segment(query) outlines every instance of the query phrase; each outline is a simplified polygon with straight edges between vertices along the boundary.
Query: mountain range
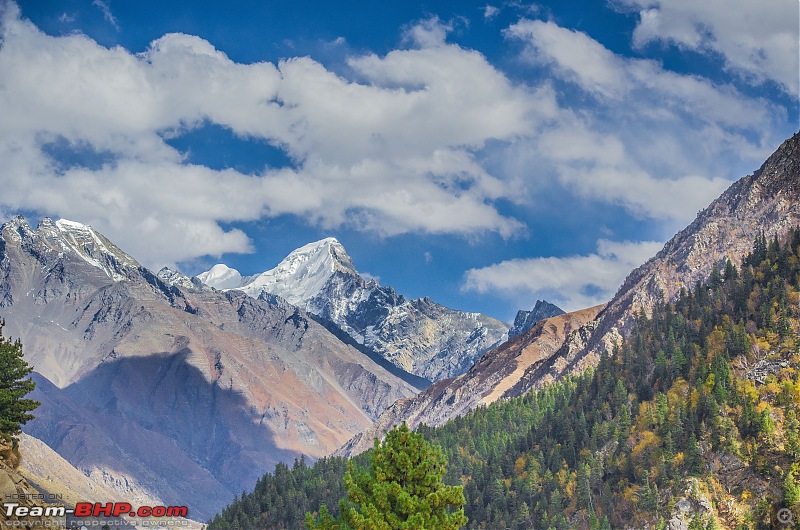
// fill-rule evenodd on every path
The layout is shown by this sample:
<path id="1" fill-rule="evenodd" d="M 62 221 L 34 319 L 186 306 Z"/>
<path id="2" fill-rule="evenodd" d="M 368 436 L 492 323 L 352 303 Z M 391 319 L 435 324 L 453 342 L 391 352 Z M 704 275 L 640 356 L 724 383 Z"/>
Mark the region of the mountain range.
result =
<path id="1" fill-rule="evenodd" d="M 627 334 L 637 314 L 649 313 L 658 301 L 674 301 L 683 289 L 696 287 L 697 282 L 705 281 L 713 271 L 723 268 L 728 260 L 737 265 L 752 248 L 752 242 L 761 235 L 770 238 L 786 234 L 790 228 L 800 225 L 800 132 L 781 145 L 756 172 L 737 181 L 698 215 L 692 223 L 673 237 L 658 254 L 630 273 L 612 300 L 605 305 L 551 318 L 514 337 L 500 347 L 490 350 L 464 375 L 437 383 L 415 396 L 398 401 L 383 413 L 368 431 L 360 433 L 336 452 L 340 455 L 350 456 L 368 449 L 374 439 L 393 426 L 406 421 L 412 428 L 422 424 L 435 426 L 499 399 L 519 396 L 571 374 L 578 374 L 598 363 L 602 351 L 611 352 Z M 521 311 L 516 319 L 525 321 L 525 313 Z"/>
<path id="2" fill-rule="evenodd" d="M 525 330 L 535 318 L 521 311 L 514 328 L 480 315 L 450 310 L 426 298 L 412 300 L 359 275 L 341 244 L 331 237 L 299 248 L 273 269 L 248 278 L 221 264 L 194 279 L 165 268 L 155 275 L 91 227 L 70 221 L 43 219 L 35 229 L 19 216 L 0 227 L 0 316 L 6 320 L 6 335 L 21 339 L 28 362 L 34 366 L 37 388 L 32 397 L 43 403 L 24 431 L 44 442 L 79 471 L 110 490 L 175 505 L 188 504 L 191 518 L 203 521 L 276 464 L 304 455 L 315 458 L 333 453 L 353 454 L 367 447 L 386 428 L 400 422 L 437 425 L 492 402 L 516 396 L 596 365 L 603 351 L 611 352 L 630 330 L 636 315 L 649 313 L 660 300 L 674 300 L 684 288 L 694 288 L 730 260 L 738 264 L 758 237 L 773 238 L 800 224 L 800 136 L 787 140 L 756 172 L 736 182 L 650 260 L 630 274 L 609 304 L 541 319 Z M 557 311 L 542 303 L 532 310 Z"/>
<path id="3" fill-rule="evenodd" d="M 359 345 L 406 371 L 431 381 L 455 376 L 467 371 L 483 353 L 506 340 L 509 327 L 505 323 L 482 314 L 457 311 L 438 304 L 428 298 L 408 300 L 390 287 L 379 285 L 375 279 L 366 279 L 359 274 L 341 243 L 334 238 L 327 238 L 294 250 L 274 268 L 253 276 L 244 277 L 236 270 L 220 263 L 196 277 L 206 285 L 225 291 L 239 290 L 254 298 L 277 296 L 334 326 L 350 337 Z"/>
<path id="4" fill-rule="evenodd" d="M 35 230 L 20 216 L 0 228 L 0 316 L 6 320 L 5 334 L 22 340 L 27 361 L 35 367 L 37 388 L 31 396 L 42 404 L 24 431 L 46 443 L 80 471 L 119 491 L 136 491 L 171 505 L 189 505 L 191 518 L 202 521 L 276 464 L 304 455 L 314 458 L 326 455 L 365 428 L 391 403 L 419 391 L 419 379 L 387 364 L 387 368 L 341 340 L 305 312 L 276 296 L 266 295 L 256 300 L 239 291 L 221 292 L 193 282 L 182 286 L 167 284 L 90 227 L 72 222 L 43 219 Z"/>

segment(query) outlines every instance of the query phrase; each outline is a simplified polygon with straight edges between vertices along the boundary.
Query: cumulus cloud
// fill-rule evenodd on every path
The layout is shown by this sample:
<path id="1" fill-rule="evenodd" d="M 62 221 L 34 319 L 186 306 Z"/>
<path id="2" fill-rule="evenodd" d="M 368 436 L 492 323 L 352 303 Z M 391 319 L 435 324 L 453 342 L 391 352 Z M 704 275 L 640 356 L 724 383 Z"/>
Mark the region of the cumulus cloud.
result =
<path id="1" fill-rule="evenodd" d="M 704 78 L 667 71 L 656 61 L 618 56 L 584 33 L 564 28 L 552 22 L 524 19 L 506 29 L 506 37 L 523 44 L 522 58 L 545 75 L 576 88 L 581 96 L 559 107 L 558 119 L 541 127 L 537 133 L 514 147 L 518 160 L 510 162 L 524 168 L 535 162 L 544 177 L 552 176 L 578 195 L 621 205 L 637 216 L 684 222 L 718 195 L 732 180 L 753 169 L 745 164 L 762 159 L 774 147 L 773 130 L 786 116 L 781 109 L 763 99 L 747 97 L 730 86 L 715 84 Z M 740 166 L 730 163 L 738 159 Z"/>
<path id="2" fill-rule="evenodd" d="M 479 53 L 445 43 L 449 27 L 432 18 L 407 29 L 411 47 L 380 56 L 366 55 L 349 59 L 357 80 L 343 78 L 308 57 L 273 63 L 238 64 L 201 37 L 171 33 L 153 42 L 145 52 L 135 55 L 120 47 L 106 48 L 80 33 L 52 38 L 21 17 L 15 4 L 8 4 L 1 21 L 0 76 L 4 81 L 0 94 L 0 156 L 4 192 L 0 204 L 4 210 L 25 209 L 90 222 L 148 265 L 172 263 L 208 254 L 249 251 L 251 243 L 241 231 L 221 229 L 220 223 L 293 213 L 328 228 L 346 225 L 387 235 L 410 232 L 455 234 L 493 231 L 508 237 L 522 228 L 520 222 L 499 213 L 493 202 L 514 197 L 500 178 L 485 171 L 474 155 L 490 140 L 510 140 L 529 133 L 531 121 L 557 107 L 553 95 L 514 85 Z M 287 152 L 295 165 L 247 175 L 231 170 L 220 171 L 189 163 L 164 140 L 206 123 L 222 125 L 241 137 L 263 140 Z"/>
<path id="3" fill-rule="evenodd" d="M 744 79 L 757 84 L 769 80 L 776 82 L 786 93 L 797 96 L 800 89 L 800 83 L 798 50 L 800 46 L 798 30 L 798 3 L 790 0 L 781 0 L 769 2 L 753 2 L 749 0 L 710 0 L 699 2 L 692 0 L 615 0 L 615 4 L 622 9 L 632 9 L 638 12 L 639 20 L 633 36 L 635 45 L 643 46 L 651 42 L 672 43 L 683 49 L 688 49 L 707 54 L 719 54 L 723 57 L 727 68 L 740 74 Z"/>
<path id="4" fill-rule="evenodd" d="M 560 186 L 571 194 L 621 206 L 641 217 L 686 221 L 728 183 L 732 161 L 760 160 L 775 145 L 769 134 L 780 114 L 771 104 L 697 77 L 672 73 L 653 61 L 620 57 L 584 34 L 547 22 L 522 19 L 505 32 L 511 42 L 521 42 L 532 74 L 529 84 L 513 82 L 478 52 L 447 42 L 454 25 L 433 17 L 404 28 L 404 47 L 380 56 L 368 53 L 349 57 L 347 77 L 306 56 L 279 61 L 239 64 L 199 36 L 167 33 L 137 55 L 120 47 L 106 48 L 83 34 L 48 36 L 22 17 L 13 2 L 0 7 L 0 166 L 0 212 L 27 210 L 91 223 L 150 267 L 208 255 L 252 251 L 250 240 L 241 231 L 221 228 L 226 223 L 292 214 L 329 230 L 344 226 L 388 236 L 403 233 L 467 234 L 493 232 L 507 238 L 525 232 L 524 223 L 502 212 L 498 204 L 534 204 L 538 186 Z M 192 164 L 166 141 L 209 123 L 226 128 L 239 137 L 267 143 L 286 153 L 293 163 L 283 168 L 267 167 L 251 175 Z M 560 90 L 561 84 L 569 84 L 581 95 L 569 101 Z"/>
<path id="5" fill-rule="evenodd" d="M 629 272 L 656 254 L 663 244 L 656 242 L 615 242 L 607 240 L 598 240 L 596 253 L 581 256 L 553 257 L 508 260 L 487 267 L 469 270 L 465 275 L 463 290 L 499 294 L 514 300 L 526 307 L 530 305 L 530 301 L 541 298 L 556 304 L 568 311 L 572 311 L 606 302 L 610 300 Z"/>

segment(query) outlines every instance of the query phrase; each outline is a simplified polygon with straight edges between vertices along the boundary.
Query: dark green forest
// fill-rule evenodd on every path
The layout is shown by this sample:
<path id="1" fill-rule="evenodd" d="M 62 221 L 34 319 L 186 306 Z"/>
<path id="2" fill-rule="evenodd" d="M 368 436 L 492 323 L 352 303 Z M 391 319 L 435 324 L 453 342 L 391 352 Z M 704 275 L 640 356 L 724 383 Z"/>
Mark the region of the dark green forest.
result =
<path id="1" fill-rule="evenodd" d="M 790 509 L 795 522 L 800 520 L 800 395 L 798 302 L 800 297 L 800 231 L 792 230 L 784 241 L 757 238 L 751 254 L 738 264 L 729 262 L 705 282 L 683 290 L 675 303 L 658 303 L 650 315 L 638 315 L 627 340 L 615 351 L 603 356 L 595 369 L 518 398 L 492 404 L 437 428 L 419 427 L 426 440 L 440 447 L 447 460 L 446 484 L 463 485 L 468 528 L 511 529 L 596 529 L 638 527 L 666 528 L 668 520 L 680 512 L 692 530 L 721 528 L 762 529 L 779 527 L 778 510 Z M 348 462 L 338 458 L 325 458 L 309 466 L 303 459 L 264 476 L 249 495 L 244 493 L 212 520 L 208 530 L 302 528 L 305 512 L 317 512 L 323 503 L 335 514 L 338 501 L 345 496 L 343 478 Z M 368 455 L 359 455 L 359 466 L 368 462 Z"/>

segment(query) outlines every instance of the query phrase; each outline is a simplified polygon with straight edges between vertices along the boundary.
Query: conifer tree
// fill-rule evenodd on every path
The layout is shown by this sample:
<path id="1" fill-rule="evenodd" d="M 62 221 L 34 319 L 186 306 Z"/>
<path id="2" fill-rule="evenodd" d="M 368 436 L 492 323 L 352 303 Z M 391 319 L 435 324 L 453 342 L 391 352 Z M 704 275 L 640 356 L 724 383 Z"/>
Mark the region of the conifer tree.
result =
<path id="1" fill-rule="evenodd" d="M 387 432 L 385 440 L 381 443 L 376 440 L 368 469 L 358 468 L 351 464 L 345 476 L 347 499 L 340 502 L 340 514 L 338 519 L 334 519 L 325 508 L 321 508 L 319 518 L 315 518 L 309 513 L 306 517 L 306 527 L 313 530 L 410 530 L 423 528 L 427 530 L 457 530 L 467 523 L 463 508 L 465 502 L 462 487 L 445 485 L 442 480 L 446 472 L 446 461 L 440 449 L 427 443 L 421 434 L 413 432 L 404 424 Z"/>
<path id="2" fill-rule="evenodd" d="M 0 319 L 0 435 L 7 440 L 12 440 L 20 431 L 20 426 L 35 417 L 28 413 L 40 405 L 37 401 L 23 398 L 34 389 L 35 383 L 30 379 L 25 379 L 33 370 L 23 358 L 22 346 L 20 340 L 12 341 L 1 335 L 5 322 Z"/>

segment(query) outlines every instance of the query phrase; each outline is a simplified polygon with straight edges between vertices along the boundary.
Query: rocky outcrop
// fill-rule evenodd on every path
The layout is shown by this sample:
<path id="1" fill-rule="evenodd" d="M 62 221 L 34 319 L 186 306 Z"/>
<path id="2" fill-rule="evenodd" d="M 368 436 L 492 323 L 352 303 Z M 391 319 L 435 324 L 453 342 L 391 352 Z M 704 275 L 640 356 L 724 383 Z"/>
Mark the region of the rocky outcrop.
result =
<path id="1" fill-rule="evenodd" d="M 44 494 L 29 483 L 18 468 L 21 460 L 19 449 L 6 440 L 0 440 L 0 496 L 4 503 L 16 504 L 30 512 L 32 508 L 42 510 L 42 514 L 30 515 L 20 515 L 15 506 L 12 515 L 6 515 L 6 506 L 0 513 L 0 522 L 10 527 L 31 527 L 35 526 L 50 528 L 59 528 L 64 526 L 65 517 L 52 515 L 44 516 L 44 510 L 61 505 L 56 498 Z"/>
<path id="2" fill-rule="evenodd" d="M 545 301 L 537 300 L 534 307 L 531 311 L 519 310 L 512 326 L 508 333 L 508 338 L 510 339 L 528 330 L 541 320 L 542 320 L 566 313 L 555 305 Z"/>
<path id="3" fill-rule="evenodd" d="M 467 372 L 455 378 L 439 381 L 414 397 L 397 401 L 380 416 L 370 429 L 357 435 L 336 452 L 337 454 L 350 456 L 361 452 L 371 447 L 374 438 L 381 438 L 384 431 L 405 421 L 412 428 L 423 423 L 430 426 L 438 426 L 453 418 L 463 415 L 479 406 L 484 406 L 506 397 L 520 393 L 520 388 L 531 383 L 525 379 L 532 369 L 548 364 L 551 358 L 565 341 L 578 340 L 583 326 L 594 319 L 604 306 L 591 308 L 561 315 L 540 321 L 531 329 L 488 352 Z"/>
<path id="4" fill-rule="evenodd" d="M 417 391 L 399 372 L 386 369 L 355 348 L 347 345 L 302 310 L 275 296 L 255 299 L 237 291 L 223 293 L 202 286 L 190 288 L 176 275 L 154 275 L 89 227 L 44 219 L 35 230 L 21 217 L 4 224 L 0 233 L 0 314 L 6 321 L 5 333 L 22 341 L 26 359 L 37 371 L 37 388 L 32 397 L 42 402 L 35 419 L 24 430 L 42 440 L 88 477 L 100 477 L 107 486 L 130 487 L 175 506 L 187 504 L 200 521 L 210 516 L 280 461 L 290 461 L 302 454 L 312 458 L 324 456 L 369 425 L 388 405 Z"/>

